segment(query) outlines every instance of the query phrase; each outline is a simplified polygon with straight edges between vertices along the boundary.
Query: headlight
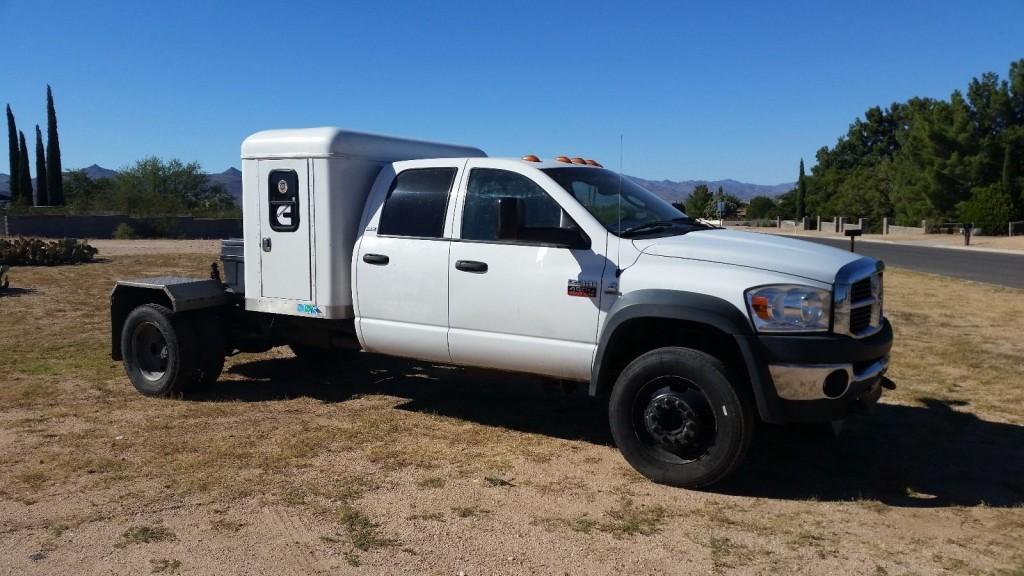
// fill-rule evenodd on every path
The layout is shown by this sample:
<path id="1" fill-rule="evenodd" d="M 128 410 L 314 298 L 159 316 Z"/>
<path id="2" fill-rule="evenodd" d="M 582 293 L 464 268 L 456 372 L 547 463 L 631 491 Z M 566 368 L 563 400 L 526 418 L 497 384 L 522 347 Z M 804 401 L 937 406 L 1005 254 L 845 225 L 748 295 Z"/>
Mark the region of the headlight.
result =
<path id="1" fill-rule="evenodd" d="M 746 292 L 747 306 L 757 331 L 762 332 L 821 332 L 829 330 L 831 293 L 827 290 L 797 285 L 769 285 L 751 289 Z"/>

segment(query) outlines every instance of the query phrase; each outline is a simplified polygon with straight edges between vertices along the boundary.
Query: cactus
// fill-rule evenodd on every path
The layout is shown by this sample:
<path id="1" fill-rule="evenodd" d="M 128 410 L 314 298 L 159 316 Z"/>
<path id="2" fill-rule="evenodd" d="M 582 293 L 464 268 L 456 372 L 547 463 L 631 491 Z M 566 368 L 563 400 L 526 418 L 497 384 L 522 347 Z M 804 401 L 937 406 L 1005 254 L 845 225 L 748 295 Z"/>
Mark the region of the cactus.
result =
<path id="1" fill-rule="evenodd" d="M 9 266 L 53 266 L 89 262 L 93 260 L 98 250 L 85 241 L 67 238 L 56 240 L 44 240 L 35 238 L 16 237 L 12 239 L 0 239 L 0 263 Z"/>

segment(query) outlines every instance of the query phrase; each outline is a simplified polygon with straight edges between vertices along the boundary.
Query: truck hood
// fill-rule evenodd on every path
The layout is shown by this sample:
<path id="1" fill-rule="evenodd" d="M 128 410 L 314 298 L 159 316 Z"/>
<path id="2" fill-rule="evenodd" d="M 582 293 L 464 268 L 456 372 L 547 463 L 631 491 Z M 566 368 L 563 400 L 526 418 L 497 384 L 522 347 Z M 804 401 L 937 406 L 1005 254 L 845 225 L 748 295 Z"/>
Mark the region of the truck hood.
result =
<path id="1" fill-rule="evenodd" d="M 829 284 L 834 282 L 838 270 L 844 265 L 860 258 L 857 254 L 819 244 L 775 235 L 727 230 L 700 230 L 677 236 L 634 240 L 634 244 L 640 253 L 661 256 L 713 262 L 759 269 L 801 277 Z"/>

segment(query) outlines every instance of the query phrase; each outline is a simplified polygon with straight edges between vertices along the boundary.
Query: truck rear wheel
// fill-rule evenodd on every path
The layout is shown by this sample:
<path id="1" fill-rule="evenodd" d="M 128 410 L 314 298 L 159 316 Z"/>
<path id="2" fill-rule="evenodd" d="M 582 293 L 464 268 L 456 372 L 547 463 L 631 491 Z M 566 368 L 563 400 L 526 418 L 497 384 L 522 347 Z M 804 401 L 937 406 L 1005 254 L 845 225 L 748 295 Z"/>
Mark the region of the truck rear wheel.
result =
<path id="1" fill-rule="evenodd" d="M 200 357 L 193 325 L 189 318 L 175 314 L 166 307 L 156 304 L 145 304 L 135 308 L 126 318 L 121 335 L 121 347 L 124 365 L 128 376 L 134 387 L 141 393 L 148 396 L 171 396 L 197 384 L 200 376 Z"/>
<path id="2" fill-rule="evenodd" d="M 710 355 L 688 348 L 666 347 L 647 352 L 631 362 L 619 376 L 613 388 L 609 403 L 610 426 L 614 441 L 628 462 L 638 471 L 653 481 L 674 486 L 692 488 L 709 486 L 725 478 L 742 462 L 752 438 L 755 418 L 750 400 L 730 382 L 724 364 Z"/>

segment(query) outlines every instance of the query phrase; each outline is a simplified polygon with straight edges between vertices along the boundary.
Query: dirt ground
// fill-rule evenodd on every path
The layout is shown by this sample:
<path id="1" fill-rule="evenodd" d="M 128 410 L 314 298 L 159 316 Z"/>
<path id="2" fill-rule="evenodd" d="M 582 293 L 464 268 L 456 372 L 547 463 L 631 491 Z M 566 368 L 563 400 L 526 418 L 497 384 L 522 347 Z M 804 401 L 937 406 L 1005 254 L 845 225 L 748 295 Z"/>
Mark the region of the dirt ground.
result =
<path id="1" fill-rule="evenodd" d="M 993 250 L 1024 253 L 1024 235 L 1010 236 L 972 236 L 970 246 L 964 246 L 964 237 L 957 234 L 892 234 L 888 235 L 874 234 L 864 234 L 858 241 L 878 241 L 902 244 L 926 246 L 983 250 Z M 845 235 L 826 231 L 803 231 L 791 229 L 762 228 L 738 227 L 735 229 L 775 234 L 800 235 L 846 239 Z"/>
<path id="2" fill-rule="evenodd" d="M 215 256 L 219 254 L 220 240 L 179 240 L 161 239 L 140 241 L 136 240 L 109 240 L 90 240 L 89 243 L 98 249 L 102 257 L 149 254 L 206 254 Z"/>
<path id="3" fill-rule="evenodd" d="M 119 364 L 109 360 L 108 292 L 117 277 L 171 274 L 205 275 L 217 245 L 161 251 L 168 243 L 98 244 L 104 262 L 72 267 L 14 269 L 14 293 L 0 298 L 0 575 L 15 574 L 888 574 L 1024 574 L 1024 345 L 1020 340 L 1024 292 L 891 269 L 887 273 L 887 312 L 897 329 L 891 376 L 900 386 L 873 412 L 851 420 L 837 441 L 818 428 L 761 427 L 748 464 L 732 482 L 706 493 L 654 485 L 632 471 L 611 444 L 602 403 L 531 377 L 469 371 L 356 353 L 343 355 L 330 372 L 304 366 L 285 349 L 230 358 L 225 373 L 212 389 L 169 400 L 143 398 L 132 389 Z"/>

